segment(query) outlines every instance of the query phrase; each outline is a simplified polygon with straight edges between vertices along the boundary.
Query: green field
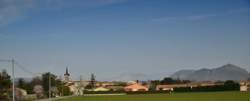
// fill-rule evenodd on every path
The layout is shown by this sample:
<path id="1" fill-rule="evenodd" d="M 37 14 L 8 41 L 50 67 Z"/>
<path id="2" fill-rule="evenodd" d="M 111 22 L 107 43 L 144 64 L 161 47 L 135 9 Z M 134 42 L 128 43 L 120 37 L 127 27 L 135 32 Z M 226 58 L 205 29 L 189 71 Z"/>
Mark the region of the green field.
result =
<path id="1" fill-rule="evenodd" d="M 165 94 L 156 94 L 138 95 L 122 95 L 104 96 L 81 96 L 73 97 L 65 99 L 57 100 L 58 101 L 250 101 L 250 93 L 238 92 L 209 92 L 207 93 L 183 93 Z"/>

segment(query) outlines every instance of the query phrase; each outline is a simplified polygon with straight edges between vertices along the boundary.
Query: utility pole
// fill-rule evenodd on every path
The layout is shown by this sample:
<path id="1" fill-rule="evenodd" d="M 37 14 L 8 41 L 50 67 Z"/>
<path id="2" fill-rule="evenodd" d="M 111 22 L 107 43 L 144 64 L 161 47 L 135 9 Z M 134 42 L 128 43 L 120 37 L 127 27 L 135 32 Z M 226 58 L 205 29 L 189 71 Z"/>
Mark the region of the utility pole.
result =
<path id="1" fill-rule="evenodd" d="M 12 88 L 12 97 L 13 101 L 15 101 L 15 79 L 14 66 L 15 62 L 13 58 L 11 61 L 12 67 L 12 81 L 13 79 Z"/>
<path id="2" fill-rule="evenodd" d="M 51 79 L 50 72 L 48 73 L 49 75 L 49 101 L 51 100 Z"/>
<path id="3" fill-rule="evenodd" d="M 82 89 L 83 91 L 82 86 L 83 88 L 82 79 L 82 75 L 80 75 L 80 82 L 79 91 L 79 95 L 83 95 L 83 92 Z"/>
<path id="4" fill-rule="evenodd" d="M 62 76 L 59 76 L 60 81 L 61 91 L 60 96 L 63 96 L 63 83 Z"/>
<path id="5" fill-rule="evenodd" d="M 3 59 L 5 60 L 0 59 L 0 62 L 7 62 L 11 63 L 12 73 L 12 77 L 11 75 L 12 81 L 12 101 L 15 101 L 15 72 L 14 74 L 15 70 L 14 72 L 14 66 L 15 62 L 13 58 L 11 60 L 7 60 Z"/>

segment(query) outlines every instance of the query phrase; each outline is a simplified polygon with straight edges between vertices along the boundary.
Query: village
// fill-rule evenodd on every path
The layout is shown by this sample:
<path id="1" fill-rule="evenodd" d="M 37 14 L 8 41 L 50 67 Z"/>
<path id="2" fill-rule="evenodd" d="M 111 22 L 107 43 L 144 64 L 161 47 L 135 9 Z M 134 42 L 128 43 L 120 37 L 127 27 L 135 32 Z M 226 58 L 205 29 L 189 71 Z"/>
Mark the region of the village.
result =
<path id="1" fill-rule="evenodd" d="M 245 80 L 245 81 L 236 82 L 232 81 L 218 82 L 207 81 L 197 82 L 185 80 L 174 80 L 170 78 L 166 78 L 162 81 L 158 80 L 140 81 L 139 80 L 133 81 L 96 81 L 96 78 L 94 74 L 91 74 L 90 79 L 86 81 L 82 80 L 81 79 L 76 81 L 71 79 L 71 75 L 68 69 L 69 68 L 66 68 L 63 79 L 60 79 L 62 85 L 51 85 L 52 80 L 47 84 L 48 88 L 47 93 L 49 95 L 44 95 L 45 89 L 43 86 L 38 84 L 33 86 L 33 93 L 27 93 L 26 89 L 20 88 L 17 87 L 22 87 L 20 83 L 16 85 L 20 85 L 15 88 L 16 95 L 16 99 L 19 99 L 21 101 L 25 101 L 25 99 L 34 99 L 55 98 L 65 96 L 78 96 L 101 95 L 115 95 L 138 94 L 156 94 L 160 93 L 165 94 L 170 94 L 176 92 L 192 92 L 215 91 L 223 91 L 238 90 L 242 92 L 249 92 L 250 90 L 250 81 Z M 1 75 L 4 76 L 3 72 Z"/>
<path id="2" fill-rule="evenodd" d="M 110 82 L 106 81 L 106 82 L 95 81 L 94 76 L 91 77 L 91 80 L 87 81 L 74 81 L 70 80 L 70 74 L 68 73 L 68 69 L 66 69 L 66 73 L 64 75 L 65 80 L 64 78 L 65 85 L 69 87 L 71 92 L 73 92 L 74 95 L 83 95 L 84 93 L 84 89 L 87 91 L 101 92 L 110 91 L 119 91 L 134 92 L 139 91 L 146 92 L 150 90 L 150 86 L 151 87 L 153 82 L 151 81 L 142 81 L 140 82 L 139 80 L 135 81 L 121 82 L 123 81 L 114 81 Z M 220 82 L 205 81 L 201 82 L 191 82 L 179 84 L 167 84 L 163 85 L 159 84 L 160 85 L 155 85 L 155 88 L 152 90 L 159 91 L 169 91 L 171 92 L 175 90 L 175 88 L 190 88 L 190 89 L 198 87 L 210 87 L 224 85 L 224 83 Z M 250 91 L 250 81 L 240 81 L 240 91 L 246 92 L 244 91 Z M 89 84 L 93 84 L 93 88 L 92 89 L 88 89 L 84 88 Z"/>

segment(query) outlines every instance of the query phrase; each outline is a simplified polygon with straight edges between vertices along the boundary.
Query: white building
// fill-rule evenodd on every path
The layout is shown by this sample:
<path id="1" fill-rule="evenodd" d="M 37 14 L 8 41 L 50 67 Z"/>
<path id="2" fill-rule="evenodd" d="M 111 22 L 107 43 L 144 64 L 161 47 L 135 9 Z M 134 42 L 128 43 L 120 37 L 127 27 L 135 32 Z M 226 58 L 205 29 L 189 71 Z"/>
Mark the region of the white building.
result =
<path id="1" fill-rule="evenodd" d="M 83 93 L 84 87 L 89 83 L 81 80 L 79 81 L 71 81 L 70 79 L 70 75 L 68 71 L 68 68 L 66 68 L 66 73 L 64 75 L 64 82 L 66 83 L 65 86 L 68 86 L 70 90 L 73 94 L 74 95 L 83 95 Z"/>
<path id="2" fill-rule="evenodd" d="M 240 91 L 244 92 L 249 91 L 250 91 L 250 81 L 241 81 L 240 84 Z"/>

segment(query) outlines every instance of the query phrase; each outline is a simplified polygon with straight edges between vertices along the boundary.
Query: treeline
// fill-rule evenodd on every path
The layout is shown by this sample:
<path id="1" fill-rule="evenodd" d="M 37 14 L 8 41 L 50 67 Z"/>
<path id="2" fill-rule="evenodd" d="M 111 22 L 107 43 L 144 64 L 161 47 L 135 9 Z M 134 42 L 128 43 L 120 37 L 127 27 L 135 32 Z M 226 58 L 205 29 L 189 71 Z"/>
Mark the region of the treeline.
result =
<path id="1" fill-rule="evenodd" d="M 194 87 L 190 88 L 192 87 L 184 87 L 174 88 L 174 92 L 203 92 L 218 91 L 239 91 L 240 87 L 239 83 L 235 82 L 231 80 L 227 80 L 229 81 L 225 81 L 223 85 L 206 86 L 202 86 Z"/>
<path id="2" fill-rule="evenodd" d="M 149 90 L 151 91 L 155 91 L 156 90 L 156 86 L 158 85 L 162 85 L 177 84 L 184 84 L 192 82 L 189 80 L 183 80 L 177 79 L 173 79 L 170 77 L 165 77 L 164 79 L 160 80 L 152 80 L 150 81 L 150 85 Z"/>
<path id="3" fill-rule="evenodd" d="M 40 76 L 35 77 L 29 82 L 26 81 L 22 78 L 18 79 L 17 86 L 19 88 L 26 90 L 28 94 L 35 94 L 39 95 L 38 98 L 44 98 L 49 96 L 49 86 L 50 86 L 51 86 L 51 97 L 55 97 L 57 95 L 70 95 L 69 88 L 67 86 L 63 86 L 66 85 L 61 81 L 63 80 L 58 79 L 57 76 L 48 72 L 41 75 L 43 76 L 39 77 Z M 50 81 L 50 85 L 48 84 Z"/>
<path id="4" fill-rule="evenodd" d="M 4 71 L 0 72 L 0 101 L 10 101 L 11 99 L 11 98 L 10 92 L 11 94 L 10 90 L 11 86 L 12 82 L 11 84 L 11 78 L 6 71 L 7 70 L 2 70 Z"/>
<path id="5" fill-rule="evenodd" d="M 21 101 L 22 99 L 22 95 L 19 90 L 20 89 L 26 90 L 28 94 L 33 94 L 37 95 L 35 97 L 39 99 L 43 98 L 47 98 L 49 95 L 49 80 L 50 78 L 51 90 L 51 97 L 54 97 L 58 95 L 63 96 L 72 94 L 67 86 L 64 86 L 65 84 L 53 74 L 49 73 L 45 73 L 40 76 L 35 77 L 30 81 L 26 81 L 22 78 L 18 79 L 15 86 L 15 91 L 16 93 L 15 98 L 17 101 Z M 11 101 L 12 93 L 12 88 L 11 76 L 5 71 L 7 70 L 2 70 L 4 71 L 0 72 L 0 100 L 3 101 Z"/>
<path id="6" fill-rule="evenodd" d="M 228 80 L 226 81 L 221 81 L 215 82 L 215 84 L 219 84 L 220 85 L 209 86 L 205 86 L 189 87 L 184 87 L 174 88 L 174 92 L 198 92 L 215 91 L 239 91 L 240 87 L 240 84 L 239 83 L 232 80 Z M 155 90 L 156 86 L 158 85 L 162 85 L 179 84 L 184 84 L 191 83 L 191 81 L 189 80 L 185 80 L 173 79 L 169 77 L 167 77 L 162 80 L 155 80 L 151 81 L 150 91 L 151 90 Z"/>

